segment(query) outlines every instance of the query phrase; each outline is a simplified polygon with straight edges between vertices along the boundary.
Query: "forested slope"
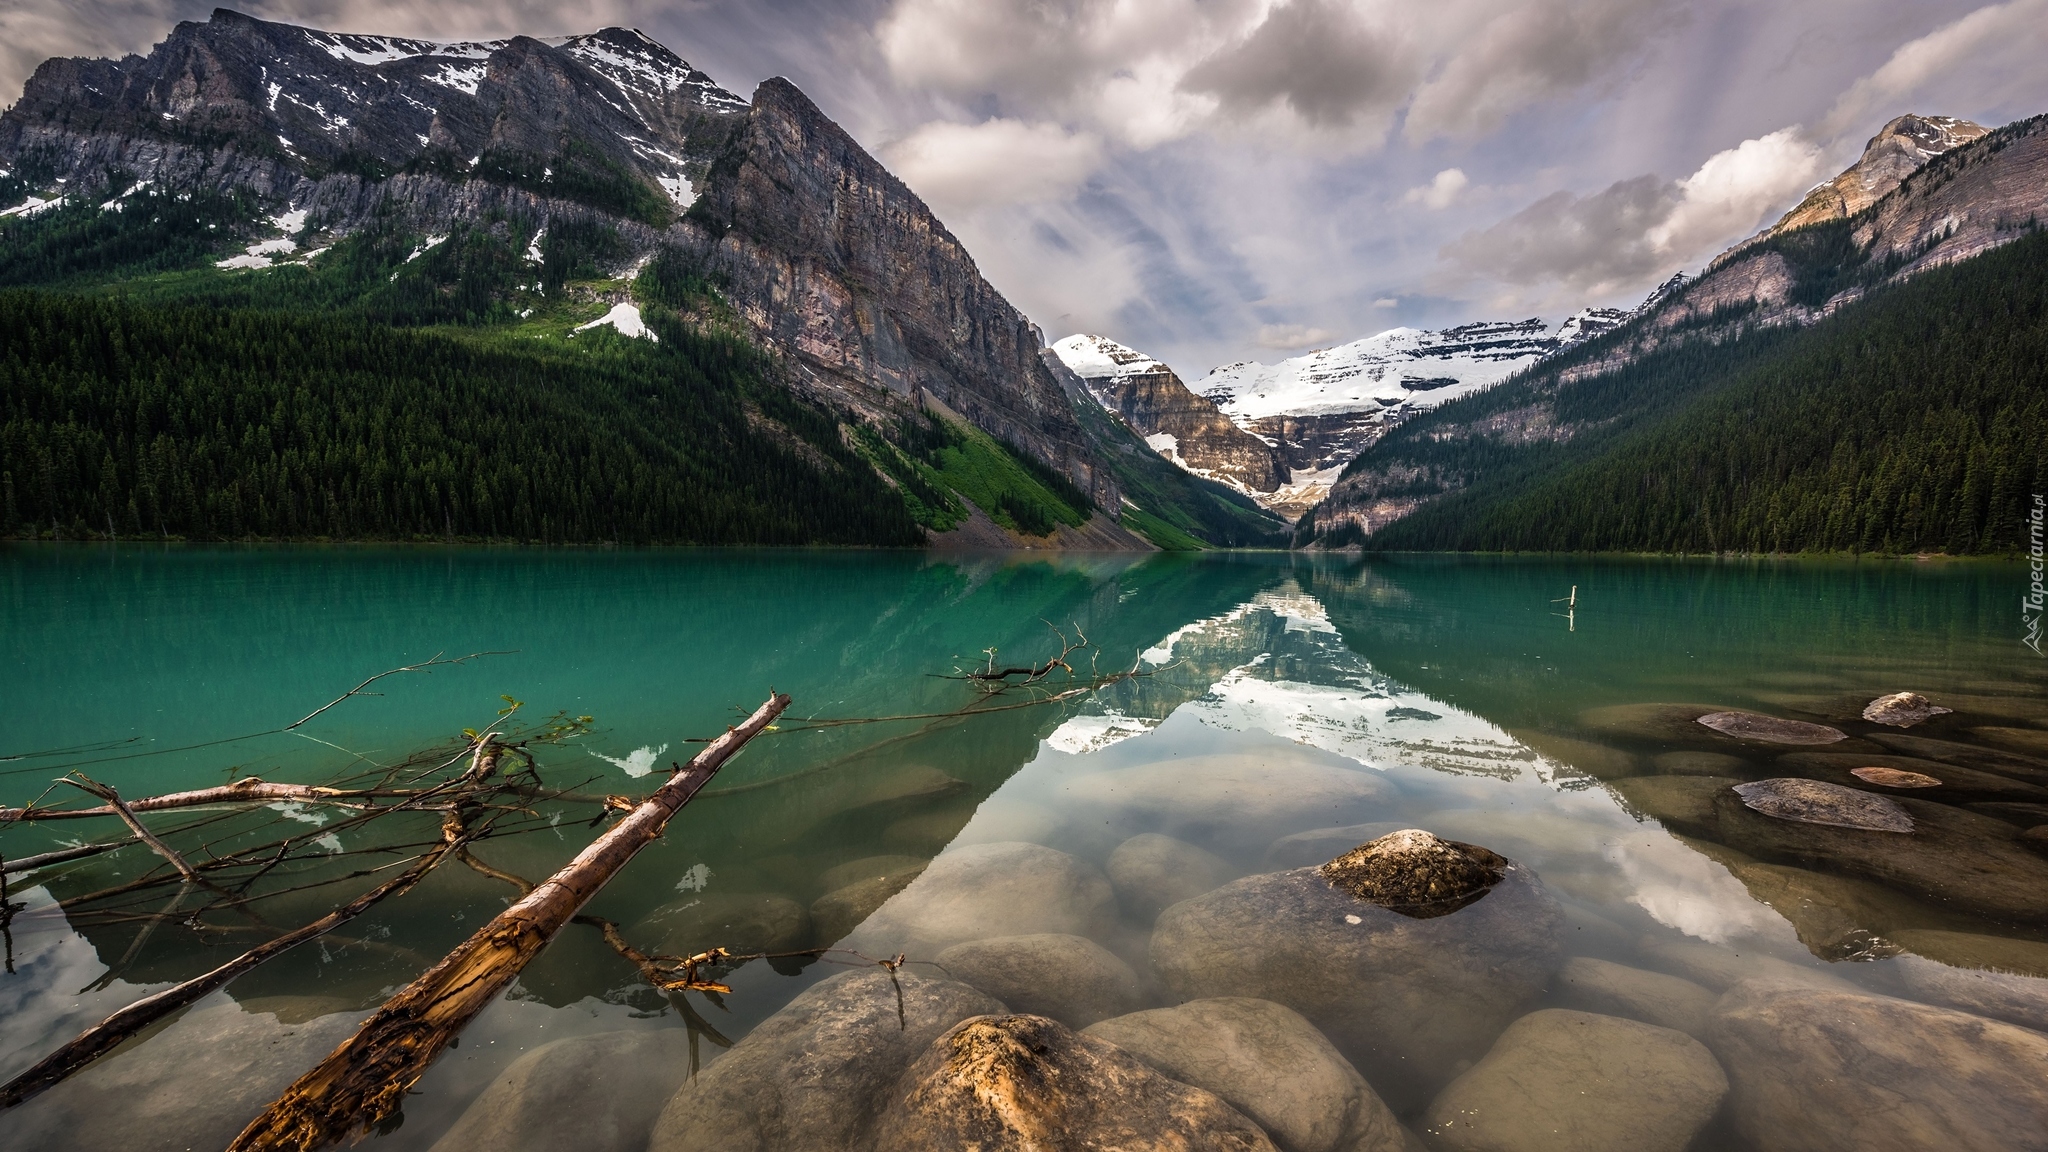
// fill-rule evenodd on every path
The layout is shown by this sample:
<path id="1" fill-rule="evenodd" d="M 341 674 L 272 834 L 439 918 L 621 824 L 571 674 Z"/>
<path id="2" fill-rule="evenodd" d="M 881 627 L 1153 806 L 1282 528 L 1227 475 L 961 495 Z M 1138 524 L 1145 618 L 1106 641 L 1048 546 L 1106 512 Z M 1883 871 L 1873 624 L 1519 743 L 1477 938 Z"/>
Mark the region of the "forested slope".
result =
<path id="1" fill-rule="evenodd" d="M 1437 468 L 1478 477 L 1470 485 L 1373 532 L 1325 536 L 1327 543 L 1363 542 L 1373 549 L 1724 552 L 1838 551 L 1992 553 L 2020 548 L 2029 496 L 2048 485 L 2048 234 L 2036 233 L 1983 255 L 1877 290 L 1804 330 L 1749 330 L 1736 339 L 1691 344 L 1645 358 L 1621 372 L 1556 389 L 1558 417 L 1570 420 L 1574 406 L 1625 413 L 1610 426 L 1557 442 L 1511 444 L 1492 438 L 1433 445 L 1421 420 L 1381 449 L 1425 460 L 1438 448 Z M 1482 403 L 1512 405 L 1518 396 L 1511 385 Z M 1448 409 L 1436 418 L 1472 420 Z"/>

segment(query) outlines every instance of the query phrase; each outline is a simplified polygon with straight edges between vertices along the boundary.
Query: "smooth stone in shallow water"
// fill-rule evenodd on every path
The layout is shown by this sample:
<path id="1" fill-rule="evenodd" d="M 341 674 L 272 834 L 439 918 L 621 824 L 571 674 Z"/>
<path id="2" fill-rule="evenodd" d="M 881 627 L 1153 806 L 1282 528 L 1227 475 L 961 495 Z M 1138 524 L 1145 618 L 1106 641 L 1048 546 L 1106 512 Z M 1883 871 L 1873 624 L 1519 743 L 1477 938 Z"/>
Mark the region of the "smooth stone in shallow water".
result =
<path id="1" fill-rule="evenodd" d="M 1055 1149 L 1125 1149 L 1138 1152 L 1278 1152 L 1257 1125 L 1210 1092 L 1171 1079 L 1112 1044 L 1073 1032 L 1051 1019 L 1028 1015 L 989 1015 L 963 1021 L 932 1042 L 904 1075 L 899 1091 L 877 1125 L 875 1152 L 1037 1152 Z"/>
<path id="2" fill-rule="evenodd" d="M 1528 868 L 1510 864 L 1503 879 L 1478 901 L 1446 916 L 1420 920 L 1380 907 L 1333 886 L 1314 868 L 1245 878 L 1169 908 L 1161 915 L 1149 948 L 1153 965 L 1172 992 L 1188 1000 L 1251 993 L 1292 1007 L 1320 1028 L 1398 1113 L 1420 1106 L 1459 1070 L 1459 1062 L 1477 1058 L 1504 1026 L 1544 989 L 1561 961 L 1562 910 Z"/>
<path id="3" fill-rule="evenodd" d="M 10 1149 L 105 1149 L 126 1152 L 183 1152 L 190 1148 L 225 1148 L 249 1121 L 306 1070 L 349 1036 L 366 1013 L 328 1014 L 297 1025 L 226 1002 L 212 1002 L 188 1011 L 158 1032 L 123 1047 L 24 1104 L 0 1114 L 0 1145 Z M 303 1016 L 276 997 L 265 1000 L 282 1009 L 281 1015 Z"/>
<path id="4" fill-rule="evenodd" d="M 647 1152 L 832 1152 L 872 1146 L 875 1119 L 890 1102 L 902 1073 L 934 1039 L 963 1019 L 1005 1010 L 993 997 L 959 982 L 922 975 L 910 967 L 891 972 L 871 968 L 839 975 L 812 987 L 739 1040 L 733 1048 L 675 1093 L 658 1117 Z"/>
<path id="5" fill-rule="evenodd" d="M 1021 842 L 998 842 L 958 848 L 936 857 L 922 874 L 868 918 L 849 939 L 850 945 L 875 955 L 909 954 L 912 959 L 930 959 L 949 946 L 974 939 L 1049 932 L 1101 938 L 1116 921 L 1114 896 L 1106 878 L 1094 866 L 1052 848 Z"/>
<path id="6" fill-rule="evenodd" d="M 1879 792 L 1900 790 L 1898 785 L 1884 786 L 1885 774 L 1874 779 L 1864 773 L 1870 769 L 1907 774 L 1936 781 L 1911 793 L 1921 798 L 1950 802 L 1993 800 L 2048 800 L 2048 789 L 1995 773 L 1913 757 L 1825 752 L 1809 752 L 1784 755 L 1775 762 L 1780 774 L 1795 774 Z"/>
<path id="7" fill-rule="evenodd" d="M 1283 1152 L 1403 1152 L 1407 1137 L 1390 1111 L 1357 1072 L 1316 1028 L 1294 1011 L 1273 1001 L 1242 997 L 1194 1000 L 1177 1007 L 1140 1012 L 1104 1021 L 1084 1030 L 1085 1035 L 1110 1042 L 1175 1080 L 1211 1091 L 1262 1126 Z"/>
<path id="8" fill-rule="evenodd" d="M 1277 838 L 1267 848 L 1263 861 L 1269 869 L 1279 870 L 1317 866 L 1361 844 L 1406 827 L 1402 822 L 1381 821 L 1368 823 L 1307 830 Z"/>
<path id="9" fill-rule="evenodd" d="M 1491 850 L 1467 843 L 1442 839 L 1422 829 L 1402 829 L 1361 845 L 1319 867 L 1321 875 L 1334 886 L 1358 898 L 1418 919 L 1447 915 L 1481 898 L 1506 874 L 1507 861 Z"/>
<path id="10" fill-rule="evenodd" d="M 1790 921 L 1801 942 L 1818 958 L 1832 962 L 1879 959 L 1900 950 L 1892 936 L 1898 929 L 1951 923 L 1955 917 L 1887 887 L 1865 880 L 1776 864 L 1747 862 L 1730 865 L 1730 871 L 1756 899 Z"/>
<path id="11" fill-rule="evenodd" d="M 1603 735 L 1664 743 L 1721 745 L 1729 748 L 1728 737 L 1695 723 L 1699 717 L 1726 710 L 1716 705 L 1653 703 L 1608 706 L 1585 710 L 1578 718 L 1580 726 L 1588 731 Z"/>
<path id="12" fill-rule="evenodd" d="M 1920 929 L 1895 932 L 1895 941 L 1912 953 L 1955 967 L 1987 969 L 2048 978 L 2048 943 L 1968 932 Z"/>
<path id="13" fill-rule="evenodd" d="M 1937 716 L 1952 713 L 1952 709 L 1936 705 L 1924 697 L 1912 692 L 1900 692 L 1874 699 L 1862 709 L 1861 716 L 1867 721 L 1900 728 L 1907 728 Z"/>
<path id="14" fill-rule="evenodd" d="M 2017 839 L 2019 843 L 2039 853 L 2048 855 L 2048 824 L 2044 824 L 2023 831 Z"/>
<path id="15" fill-rule="evenodd" d="M 2005 821 L 2023 829 L 2048 824 L 2048 805 L 2022 802 L 1979 802 L 1966 805 L 1969 810 Z"/>
<path id="16" fill-rule="evenodd" d="M 432 1152 L 544 1152 L 572 1148 L 580 1152 L 641 1152 L 663 1107 L 684 1081 L 689 1070 L 688 1037 L 678 1028 L 605 1033 L 551 1042 L 526 1053 L 498 1076 L 432 1147 Z"/>
<path id="17" fill-rule="evenodd" d="M 2037 785 L 2048 786 L 2048 760 L 1963 743 L 1897 733 L 1871 733 L 1868 739 L 1898 753 L 1996 773 Z"/>
<path id="18" fill-rule="evenodd" d="M 788 898 L 758 893 L 721 893 L 708 891 L 692 894 L 656 909 L 627 929 L 627 938 L 652 955 L 687 956 L 721 946 L 734 953 L 779 952 L 804 948 L 809 945 L 810 922 L 807 910 Z"/>
<path id="19" fill-rule="evenodd" d="M 1241 849 L 1255 849 L 1292 828 L 1354 822 L 1377 811 L 1395 793 L 1392 785 L 1375 771 L 1334 767 L 1309 754 L 1264 753 L 1197 756 L 1082 776 L 1072 782 L 1067 793 L 1068 802 L 1093 811 L 1116 826 L 1162 833 L 1186 840 Z"/>
<path id="20" fill-rule="evenodd" d="M 1716 1112 L 1728 1091 L 1729 1081 L 1707 1047 L 1684 1033 L 1631 1019 L 1550 1008 L 1524 1016 L 1508 1028 L 1482 1060 L 1445 1089 L 1429 1107 L 1424 1128 L 1441 1149 L 1470 1152 L 1682 1152 Z"/>
<path id="21" fill-rule="evenodd" d="M 2005 1021 L 2048 1034 L 2048 978 L 1973 968 L 1959 968 L 1913 955 L 1898 956 L 1895 968 L 1906 994 L 1914 999 Z"/>
<path id="22" fill-rule="evenodd" d="M 842 939 L 876 910 L 920 875 L 930 861 L 925 857 L 883 856 L 856 861 L 827 870 L 821 878 L 829 890 L 810 905 L 810 914 L 816 938 L 828 944 Z"/>
<path id="23" fill-rule="evenodd" d="M 1239 874 L 1227 861 L 1199 847 L 1168 836 L 1148 832 L 1126 840 L 1112 852 L 1105 865 L 1108 878 L 1126 913 L 1148 924 L 1164 907 L 1221 886 Z"/>
<path id="24" fill-rule="evenodd" d="M 1737 949 L 1696 940 L 1647 937 L 1638 943 L 1638 952 L 1647 963 L 1720 993 L 1743 981 L 1758 981 L 1853 991 L 1855 986 L 1823 969 L 1806 967 L 1753 950 Z"/>
<path id="25" fill-rule="evenodd" d="M 1544 757 L 1598 779 L 1615 779 L 1633 775 L 1641 770 L 1635 755 L 1626 751 L 1601 744 L 1534 730 L 1510 730 L 1509 734 Z"/>
<path id="26" fill-rule="evenodd" d="M 1764 816 L 1747 808 L 1727 781 L 1708 778 L 1660 777 L 1618 781 L 1609 785 L 1635 809 L 1656 817 L 1674 832 L 1727 846 L 1758 861 L 1791 864 L 1829 873 L 1853 875 L 1919 896 L 1951 910 L 2023 922 L 2048 921 L 2048 904 L 2040 895 L 2048 889 L 2048 860 L 2016 842 L 2014 826 L 1973 812 L 1903 796 L 1882 798 L 1905 809 L 1915 822 L 1912 835 L 1801 823 Z"/>
<path id="27" fill-rule="evenodd" d="M 2000 726 L 1986 726 L 1969 729 L 1970 735 L 2005 750 L 2037 757 L 2048 757 L 2048 730 Z"/>
<path id="28" fill-rule="evenodd" d="M 2048 1107 L 2041 1086 L 2048 1083 L 2048 1035 L 1966 1013 L 1882 996 L 1749 981 L 1732 989 L 1718 1004 L 1706 1038 L 1733 1083 L 1728 1109 L 1739 1135 L 1761 1152 L 1920 1152 L 1927 1149 L 2048 1150 Z"/>
<path id="29" fill-rule="evenodd" d="M 1813 745 L 1834 743 L 1847 738 L 1846 733 L 1829 726 L 1789 720 L 1743 711 L 1725 711 L 1699 716 L 1696 723 L 1733 738 L 1778 744 Z"/>
<path id="30" fill-rule="evenodd" d="M 1137 1009 L 1140 999 L 1139 978 L 1129 965 L 1096 943 L 1080 936 L 1049 933 L 989 938 L 955 945 L 938 954 L 936 964 L 947 974 L 999 998 L 1013 1011 L 1048 1016 L 1077 1029 Z"/>
<path id="31" fill-rule="evenodd" d="M 1698 751 L 1677 751 L 1658 754 L 1650 759 L 1651 766 L 1657 774 L 1670 775 L 1733 777 L 1756 770 L 1756 765 L 1742 758 L 1722 753 Z"/>
<path id="32" fill-rule="evenodd" d="M 1866 783 L 1891 788 L 1916 789 L 1942 787 L 1944 781 L 1938 778 L 1911 771 L 1879 766 L 1868 766 L 1850 769 L 1850 774 Z"/>
<path id="33" fill-rule="evenodd" d="M 1688 980 L 1595 958 L 1575 957 L 1567 961 L 1554 980 L 1555 998 L 1565 1007 L 1630 1018 L 1697 1036 L 1701 1034 L 1718 994 Z"/>
<path id="34" fill-rule="evenodd" d="M 1808 824 L 1896 833 L 1911 833 L 1915 827 L 1911 816 L 1893 800 L 1837 785 L 1798 778 L 1776 778 L 1735 785 L 1733 790 L 1747 808 L 1774 818 Z"/>

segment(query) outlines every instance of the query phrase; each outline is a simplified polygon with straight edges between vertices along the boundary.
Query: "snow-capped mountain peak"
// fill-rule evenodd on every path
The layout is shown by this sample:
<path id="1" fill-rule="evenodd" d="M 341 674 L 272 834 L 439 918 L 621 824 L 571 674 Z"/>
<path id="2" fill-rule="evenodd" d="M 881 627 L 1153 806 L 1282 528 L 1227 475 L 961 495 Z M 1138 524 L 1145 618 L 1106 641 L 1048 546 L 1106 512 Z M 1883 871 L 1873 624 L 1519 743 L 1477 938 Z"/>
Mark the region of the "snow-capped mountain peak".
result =
<path id="1" fill-rule="evenodd" d="M 1558 340 L 1541 319 L 1511 322 L 1480 322 L 1434 332 L 1402 327 L 1270 365 L 1248 361 L 1217 367 L 1192 387 L 1210 399 L 1242 425 L 1270 417 L 1316 415 L 1432 406 L 1490 385 L 1557 348 Z"/>
<path id="2" fill-rule="evenodd" d="M 1053 343 L 1050 348 L 1073 371 L 1085 381 L 1116 379 L 1153 372 L 1165 367 L 1160 361 L 1105 337 L 1086 334 L 1076 334 Z"/>

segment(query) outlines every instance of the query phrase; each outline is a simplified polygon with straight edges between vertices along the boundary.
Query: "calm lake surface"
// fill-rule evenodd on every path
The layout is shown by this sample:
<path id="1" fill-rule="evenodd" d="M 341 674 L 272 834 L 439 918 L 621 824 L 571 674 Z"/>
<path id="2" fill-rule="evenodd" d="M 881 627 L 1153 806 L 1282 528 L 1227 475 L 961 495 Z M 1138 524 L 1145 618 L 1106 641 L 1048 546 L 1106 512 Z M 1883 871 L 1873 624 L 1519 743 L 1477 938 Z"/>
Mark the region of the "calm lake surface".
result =
<path id="1" fill-rule="evenodd" d="M 2048 1129 L 2048 1084 L 2027 1080 L 2048 1042 L 2048 831 L 2048 729 L 2048 663 L 2020 644 L 2021 565 L 1208 556 L 941 557 L 907 553 L 73 548 L 0 549 L 0 757 L 0 805 L 23 805 L 73 769 L 137 798 L 249 777 L 320 784 L 460 743 L 463 728 L 528 734 L 557 716 L 590 718 L 586 731 L 531 748 L 541 780 L 575 796 L 539 803 L 476 854 L 498 872 L 544 878 L 597 834 L 598 797 L 650 792 L 667 766 L 780 690 L 794 699 L 780 730 L 762 736 L 589 906 L 645 953 L 846 951 L 751 961 L 720 973 L 730 993 L 661 995 L 591 927 L 572 924 L 416 1087 L 379 1149 L 590 1148 L 830 1147 L 868 1134 L 739 1136 L 766 1099 L 794 1099 L 770 1058 L 744 1062 L 750 1033 L 824 981 L 902 952 L 904 980 L 961 979 L 1008 1006 L 1084 1025 L 1214 996 L 1287 1003 L 1331 1041 L 1284 1058 L 1350 1062 L 1406 1129 L 1447 1147 L 1966 1147 L 2039 1147 Z M 452 864 L 330 936 L 266 965 L 0 1121 L 7 1149 L 219 1147 L 359 1020 L 517 895 L 505 881 Z M 341 812 L 285 804 L 251 813 L 161 812 L 150 824 L 202 859 L 220 843 L 301 833 L 246 914 L 161 915 L 170 893 L 85 899 L 167 868 L 140 845 L 11 877 L 10 969 L 0 977 L 0 1076 L 11 1076 L 124 1003 L 210 968 L 375 883 L 304 887 L 363 867 L 380 843 L 320 831 Z M 1363 905 L 1366 943 L 1294 948 L 1305 913 L 1247 879 L 1315 865 L 1407 827 L 1490 849 L 1513 862 L 1508 881 L 1466 908 L 1426 920 Z M 1233 1101 L 1287 1149 L 1403 1148 L 1400 1129 L 1369 1134 L 1350 1079 L 1336 1090 Z M 1910 818 L 1911 833 L 1762 814 L 1733 784 L 1814 780 Z M 988 697 L 958 671 L 1057 656 L 1056 628 L 1090 643 L 1067 657 L 1078 674 L 1142 673 L 1059 701 L 1031 703 L 1078 680 Z M 0 825 L 8 860 L 123 834 L 113 820 Z M 1835 727 L 1826 744 L 1734 739 L 1694 722 L 1724 709 Z M 1907 730 L 1861 720 L 1870 699 L 1905 690 L 1954 710 Z M 278 731 L 386 668 L 475 653 L 488 656 L 385 679 L 291 732 Z M 1229 953 L 1222 942 L 1243 909 L 1271 916 L 1269 950 Z M 1375 987 L 1374 964 L 1402 967 L 1400 996 L 1331 1001 L 1330 980 Z M 1882 1138 L 1855 1132 L 1882 1100 L 1903 1101 Z M 1851 774 L 1873 766 L 1936 781 L 1908 789 Z M 1579 1087 L 1531 1090 L 1517 1059 Z M 545 1046 L 584 1082 L 519 1060 Z"/>

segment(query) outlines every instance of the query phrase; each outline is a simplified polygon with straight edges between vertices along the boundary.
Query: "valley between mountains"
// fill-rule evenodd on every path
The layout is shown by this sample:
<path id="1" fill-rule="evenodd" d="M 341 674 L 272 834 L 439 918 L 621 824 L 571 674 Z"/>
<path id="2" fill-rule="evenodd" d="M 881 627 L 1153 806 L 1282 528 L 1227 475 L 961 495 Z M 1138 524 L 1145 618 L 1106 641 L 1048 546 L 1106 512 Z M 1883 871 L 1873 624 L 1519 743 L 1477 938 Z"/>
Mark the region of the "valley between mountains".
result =
<path id="1" fill-rule="evenodd" d="M 813 544 L 1134 550 L 1285 546 L 1502 550 L 2002 552 L 2019 547 L 2021 499 L 2048 484 L 2048 276 L 2048 118 L 1987 128 L 1941 116 L 1898 116 L 1843 173 L 1695 276 L 1675 275 L 1636 308 L 1380 332 L 1270 364 L 1245 360 L 1188 376 L 1108 333 L 1046 334 L 998 292 L 927 204 L 786 79 L 737 95 L 638 31 L 449 44 L 306 29 L 223 11 L 179 26 L 145 57 L 47 60 L 0 124 L 0 535 L 20 539 L 480 540 L 564 544 Z"/>

